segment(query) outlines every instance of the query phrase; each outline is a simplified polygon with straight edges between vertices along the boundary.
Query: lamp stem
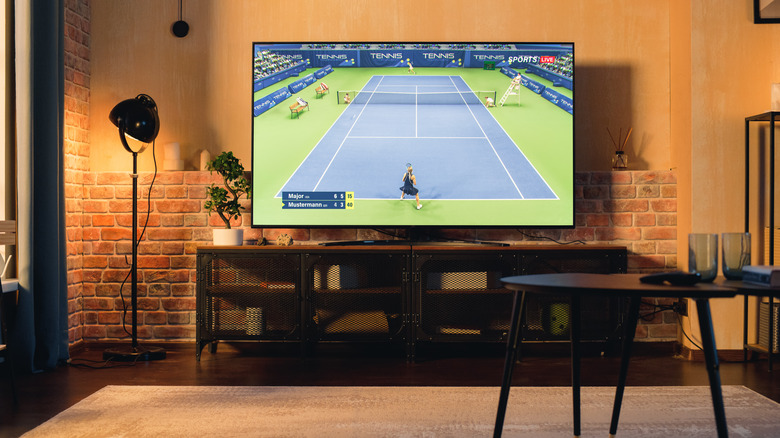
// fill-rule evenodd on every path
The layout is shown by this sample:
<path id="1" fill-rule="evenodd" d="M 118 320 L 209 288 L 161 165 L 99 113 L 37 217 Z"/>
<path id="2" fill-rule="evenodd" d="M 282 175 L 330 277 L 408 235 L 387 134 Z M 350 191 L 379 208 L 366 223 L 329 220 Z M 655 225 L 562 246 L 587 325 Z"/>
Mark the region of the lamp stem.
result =
<path id="1" fill-rule="evenodd" d="M 106 360 L 129 361 L 141 361 L 165 359 L 166 353 L 163 348 L 154 346 L 139 346 L 137 329 L 138 323 L 138 244 L 138 201 L 137 197 L 138 191 L 138 180 L 137 157 L 139 152 L 131 151 L 133 158 L 133 173 L 130 175 L 132 179 L 132 253 L 131 270 L 130 274 L 131 278 L 131 301 L 132 329 L 131 334 L 132 342 L 129 351 L 126 347 L 110 348 L 103 352 L 103 358 Z"/>
<path id="2" fill-rule="evenodd" d="M 131 276 L 131 297 L 132 319 L 132 347 L 133 351 L 137 351 L 138 347 L 137 328 L 137 257 L 138 253 L 137 230 L 138 202 L 137 197 L 138 178 L 137 163 L 137 153 L 133 151 L 133 173 L 131 174 L 132 182 L 132 253 Z"/>

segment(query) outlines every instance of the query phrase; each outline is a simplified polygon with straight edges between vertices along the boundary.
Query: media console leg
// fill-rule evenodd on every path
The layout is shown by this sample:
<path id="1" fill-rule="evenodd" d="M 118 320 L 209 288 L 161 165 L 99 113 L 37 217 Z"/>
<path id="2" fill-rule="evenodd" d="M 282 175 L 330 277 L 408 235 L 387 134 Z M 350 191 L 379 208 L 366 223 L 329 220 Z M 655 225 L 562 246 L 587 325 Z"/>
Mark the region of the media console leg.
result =
<path id="1" fill-rule="evenodd" d="M 525 302 L 525 292 L 515 292 L 514 295 L 511 319 L 507 343 L 507 348 L 503 376 L 495 425 L 493 434 L 494 438 L 501 438 L 511 383 L 512 376 L 521 340 L 521 325 L 523 310 Z"/>
<path id="2" fill-rule="evenodd" d="M 578 295 L 572 295 L 571 300 L 570 316 L 571 320 L 571 351 L 572 391 L 573 425 L 573 436 L 578 438 L 581 434 L 581 338 L 581 297 Z"/>

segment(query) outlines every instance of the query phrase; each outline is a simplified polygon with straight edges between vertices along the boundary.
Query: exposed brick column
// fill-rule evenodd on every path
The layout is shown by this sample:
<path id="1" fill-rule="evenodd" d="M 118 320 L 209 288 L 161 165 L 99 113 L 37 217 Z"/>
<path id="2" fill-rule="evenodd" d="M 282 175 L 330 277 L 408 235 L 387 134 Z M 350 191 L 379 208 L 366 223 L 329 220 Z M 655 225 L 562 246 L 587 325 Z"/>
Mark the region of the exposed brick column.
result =
<path id="1" fill-rule="evenodd" d="M 84 316 L 82 311 L 83 257 L 84 252 L 82 204 L 83 200 L 82 188 L 85 178 L 89 178 L 90 130 L 89 114 L 90 84 L 90 0 L 67 0 L 65 4 L 64 67 L 65 78 L 64 115 L 64 171 L 65 187 L 68 285 L 69 339 L 71 344 L 83 339 Z"/>

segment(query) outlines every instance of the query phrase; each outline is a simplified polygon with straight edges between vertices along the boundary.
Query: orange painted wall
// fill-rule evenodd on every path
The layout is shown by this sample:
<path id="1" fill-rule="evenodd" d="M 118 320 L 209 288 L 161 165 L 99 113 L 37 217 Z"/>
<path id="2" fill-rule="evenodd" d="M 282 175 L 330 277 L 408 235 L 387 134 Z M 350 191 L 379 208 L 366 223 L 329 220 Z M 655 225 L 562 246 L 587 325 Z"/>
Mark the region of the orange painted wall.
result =
<path id="1" fill-rule="evenodd" d="M 92 143 L 91 170 L 125 170 L 130 162 L 117 142 L 115 130 L 106 117 L 115 103 L 143 92 L 151 95 L 158 103 L 162 125 L 157 145 L 179 141 L 184 159 L 191 159 L 199 149 L 209 149 L 212 154 L 229 149 L 248 163 L 250 157 L 251 45 L 252 41 L 574 41 L 576 54 L 576 100 L 577 170 L 609 170 L 612 145 L 606 129 L 634 128 L 628 149 L 633 169 L 665 169 L 669 167 L 669 10 L 667 2 L 570 0 L 538 1 L 393 0 L 379 3 L 365 0 L 241 1 L 185 0 L 183 16 L 191 26 L 191 33 L 184 39 L 174 38 L 169 29 L 178 16 L 177 2 L 152 0 L 117 1 L 97 0 L 92 2 Z M 140 170 L 152 170 L 150 153 L 140 156 Z"/>

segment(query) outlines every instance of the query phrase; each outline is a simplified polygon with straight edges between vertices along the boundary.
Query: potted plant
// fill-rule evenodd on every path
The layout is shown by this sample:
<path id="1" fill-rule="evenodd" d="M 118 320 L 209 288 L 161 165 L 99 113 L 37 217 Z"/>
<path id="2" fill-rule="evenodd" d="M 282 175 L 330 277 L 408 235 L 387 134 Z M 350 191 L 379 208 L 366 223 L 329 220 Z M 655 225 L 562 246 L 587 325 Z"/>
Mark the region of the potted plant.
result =
<path id="1" fill-rule="evenodd" d="M 244 168 L 232 152 L 226 151 L 206 163 L 206 169 L 212 173 L 216 172 L 223 178 L 223 187 L 213 184 L 206 190 L 208 199 L 205 203 L 205 208 L 211 213 L 216 212 L 226 225 L 225 229 L 214 229 L 213 240 L 214 245 L 229 245 L 240 246 L 243 242 L 243 229 L 231 229 L 231 220 L 241 216 L 241 212 L 244 208 L 238 201 L 244 193 L 248 198 L 251 197 L 251 188 L 244 174 Z"/>

